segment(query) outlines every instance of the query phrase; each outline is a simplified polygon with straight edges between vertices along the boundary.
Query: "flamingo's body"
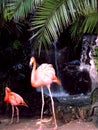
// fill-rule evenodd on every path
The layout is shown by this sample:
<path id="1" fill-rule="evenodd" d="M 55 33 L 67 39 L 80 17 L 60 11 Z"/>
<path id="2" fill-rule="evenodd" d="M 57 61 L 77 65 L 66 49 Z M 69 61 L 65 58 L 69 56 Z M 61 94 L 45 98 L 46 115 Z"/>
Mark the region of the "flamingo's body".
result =
<path id="1" fill-rule="evenodd" d="M 5 90 L 5 94 L 4 101 L 7 103 L 11 104 L 12 108 L 12 115 L 11 122 L 9 123 L 13 123 L 14 111 L 14 106 L 16 108 L 17 114 L 17 122 L 19 122 L 19 110 L 17 106 L 24 106 L 29 107 L 27 105 L 21 96 L 14 92 L 12 92 L 10 88 L 6 87 Z"/>
<path id="2" fill-rule="evenodd" d="M 48 63 L 41 64 L 36 70 L 36 61 L 34 57 L 31 57 L 30 62 L 30 66 L 33 65 L 33 68 L 31 74 L 31 83 L 32 87 L 38 88 L 36 87 L 41 87 L 42 97 L 42 106 L 41 115 L 41 119 L 40 130 L 42 129 L 42 118 L 43 114 L 44 102 L 43 90 L 43 86 L 46 86 L 48 89 L 50 94 L 52 105 L 53 115 L 54 119 L 55 127 L 54 129 L 56 130 L 57 128 L 57 124 L 55 114 L 54 107 L 54 103 L 50 89 L 50 85 L 54 82 L 58 84 L 61 84 L 58 78 L 56 77 L 54 68 L 53 68 L 52 64 L 46 64 Z"/>

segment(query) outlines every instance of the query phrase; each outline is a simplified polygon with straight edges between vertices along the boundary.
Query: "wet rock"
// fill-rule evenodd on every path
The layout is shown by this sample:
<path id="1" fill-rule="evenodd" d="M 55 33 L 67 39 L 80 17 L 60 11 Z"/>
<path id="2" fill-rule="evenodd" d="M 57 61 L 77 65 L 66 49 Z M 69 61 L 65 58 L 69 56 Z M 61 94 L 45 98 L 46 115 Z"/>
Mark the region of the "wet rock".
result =
<path id="1" fill-rule="evenodd" d="M 91 121 L 90 110 L 90 104 L 86 105 L 87 104 L 83 105 L 83 104 L 79 106 L 77 102 L 75 102 L 73 106 L 73 104 L 70 104 L 70 105 L 65 102 L 64 104 L 59 102 L 57 103 L 56 101 L 55 106 L 56 109 L 54 110 L 56 111 L 56 115 L 57 119 L 63 123 L 67 123 L 73 120 L 79 119 L 80 121 L 80 119 L 84 121 Z"/>
<path id="2" fill-rule="evenodd" d="M 91 109 L 90 113 L 92 117 L 93 122 L 97 128 L 98 126 L 98 87 L 94 89 L 91 94 Z"/>
<path id="3" fill-rule="evenodd" d="M 54 98 L 55 110 L 57 120 L 62 123 L 67 123 L 69 122 L 77 119 L 85 121 L 92 121 L 92 116 L 90 114 L 91 106 L 90 102 L 90 98 L 89 97 L 87 98 L 83 97 L 77 98 L 79 97 L 75 98 L 77 97 L 69 97 L 71 96 L 64 98 Z M 48 107 L 45 107 L 46 111 L 45 112 L 47 113 L 44 113 L 48 116 L 52 116 L 51 102 L 49 97 L 48 97 L 44 100 L 46 100 L 46 106 Z"/>
<path id="4" fill-rule="evenodd" d="M 94 110 L 92 118 L 93 122 L 97 128 L 98 126 L 98 107 L 95 107 Z"/>
<path id="5" fill-rule="evenodd" d="M 92 84 L 90 76 L 88 71 L 86 70 L 79 71 L 81 70 L 79 70 L 79 66 L 73 65 L 67 65 L 69 64 L 65 65 L 65 67 L 61 72 L 61 79 L 63 88 L 70 94 L 73 95 L 78 94 L 82 94 L 80 93 L 86 94 L 91 91 L 91 86 Z"/>

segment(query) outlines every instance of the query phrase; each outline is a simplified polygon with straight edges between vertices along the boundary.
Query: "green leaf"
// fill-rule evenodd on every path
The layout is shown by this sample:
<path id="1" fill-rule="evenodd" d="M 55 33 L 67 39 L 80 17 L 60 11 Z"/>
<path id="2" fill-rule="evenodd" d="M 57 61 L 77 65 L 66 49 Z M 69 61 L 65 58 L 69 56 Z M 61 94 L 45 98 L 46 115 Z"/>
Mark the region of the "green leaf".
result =
<path id="1" fill-rule="evenodd" d="M 35 14 L 34 18 L 32 18 L 31 22 L 31 26 L 30 30 L 33 31 L 33 35 L 32 35 L 31 39 L 33 39 L 33 43 L 36 48 L 39 49 L 39 53 L 41 50 L 41 48 L 47 49 L 48 46 L 53 43 L 54 40 L 58 39 L 61 33 L 65 29 L 71 25 L 72 29 L 71 30 L 71 34 L 73 37 L 80 36 L 81 34 L 86 32 L 87 33 L 98 33 L 98 0 L 14 0 L 10 0 L 9 4 L 7 6 L 6 11 L 11 18 L 14 17 L 17 21 L 19 18 L 23 18 L 27 16 L 28 12 L 33 10 L 35 11 L 34 14 Z"/>

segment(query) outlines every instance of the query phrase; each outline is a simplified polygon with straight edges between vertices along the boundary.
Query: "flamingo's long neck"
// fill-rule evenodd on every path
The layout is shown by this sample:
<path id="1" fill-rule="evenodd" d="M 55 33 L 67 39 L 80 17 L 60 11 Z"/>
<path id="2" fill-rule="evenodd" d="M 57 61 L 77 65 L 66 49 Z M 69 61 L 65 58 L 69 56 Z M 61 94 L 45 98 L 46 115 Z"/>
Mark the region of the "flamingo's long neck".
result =
<path id="1" fill-rule="evenodd" d="M 9 98 L 9 94 L 6 89 L 5 94 L 4 101 L 7 102 L 8 102 Z"/>
<path id="2" fill-rule="evenodd" d="M 31 75 L 31 83 L 32 87 L 35 87 L 36 88 L 40 86 L 40 82 L 39 84 L 36 73 L 36 61 L 33 62 L 33 67 Z"/>
<path id="3" fill-rule="evenodd" d="M 33 67 L 32 72 L 34 72 L 35 74 L 36 68 L 36 61 L 33 62 Z"/>
<path id="4" fill-rule="evenodd" d="M 33 68 L 31 74 L 31 83 L 33 87 L 36 87 L 37 86 L 36 81 L 35 72 L 36 74 L 36 61 L 34 61 L 33 64 Z"/>

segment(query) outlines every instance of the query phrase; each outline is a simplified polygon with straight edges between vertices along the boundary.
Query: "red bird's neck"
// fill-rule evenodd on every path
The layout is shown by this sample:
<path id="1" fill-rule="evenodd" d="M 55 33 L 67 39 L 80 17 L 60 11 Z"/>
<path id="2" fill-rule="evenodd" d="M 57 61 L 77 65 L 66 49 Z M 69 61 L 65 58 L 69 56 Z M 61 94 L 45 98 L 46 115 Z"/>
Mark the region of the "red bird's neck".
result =
<path id="1" fill-rule="evenodd" d="M 9 93 L 6 89 L 5 91 L 5 95 L 4 100 L 5 102 L 9 102 L 9 97 L 10 91 Z"/>
<path id="2" fill-rule="evenodd" d="M 7 95 L 5 95 L 4 100 L 4 102 L 9 102 L 9 96 Z"/>

